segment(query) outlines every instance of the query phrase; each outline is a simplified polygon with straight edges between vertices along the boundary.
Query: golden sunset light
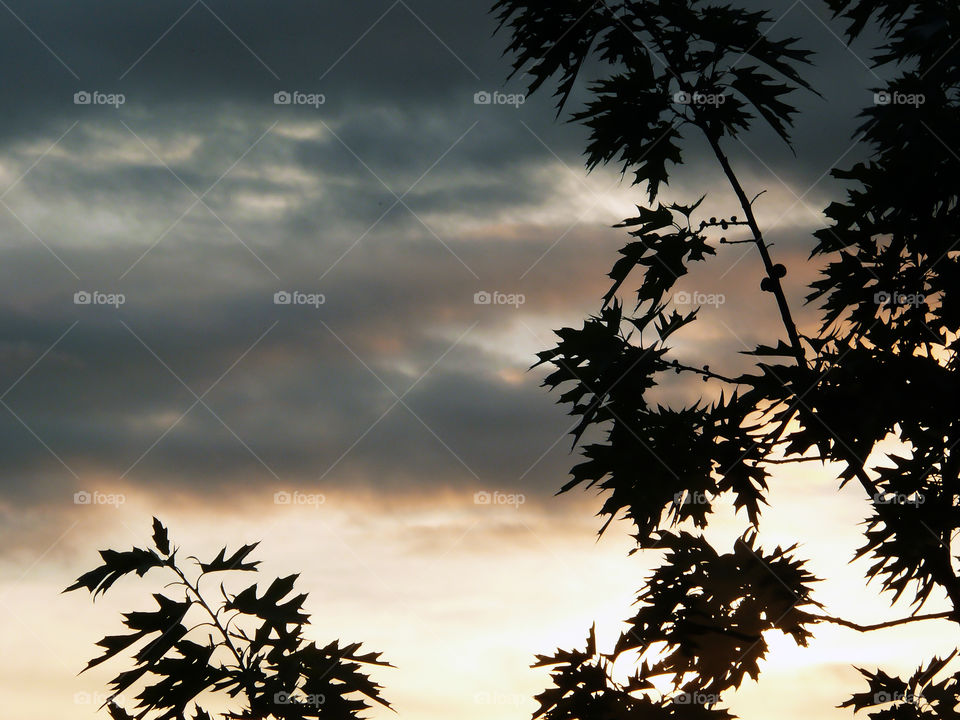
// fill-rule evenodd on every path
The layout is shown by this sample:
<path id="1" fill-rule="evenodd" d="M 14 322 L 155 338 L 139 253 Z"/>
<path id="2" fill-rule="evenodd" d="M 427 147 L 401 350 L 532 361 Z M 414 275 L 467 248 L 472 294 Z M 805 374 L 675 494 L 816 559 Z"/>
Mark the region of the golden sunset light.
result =
<path id="1" fill-rule="evenodd" d="M 17 720 L 450 720 L 937 720 L 960 717 L 960 614 L 958 365 L 960 250 L 960 10 L 937 0 L 731 0 L 675 0 L 259 2 L 0 1 L 5 110 L 0 137 L 0 417 L 3 469 L 0 489 L 0 720 Z"/>

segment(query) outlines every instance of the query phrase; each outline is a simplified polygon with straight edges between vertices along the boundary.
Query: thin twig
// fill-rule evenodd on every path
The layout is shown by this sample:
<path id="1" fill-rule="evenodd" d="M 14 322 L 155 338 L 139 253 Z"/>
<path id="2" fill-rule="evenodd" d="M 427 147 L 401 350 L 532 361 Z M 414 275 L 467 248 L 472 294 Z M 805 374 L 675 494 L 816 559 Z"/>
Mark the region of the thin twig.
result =
<path id="1" fill-rule="evenodd" d="M 905 618 L 867 625 L 864 625 L 841 618 L 826 616 L 813 616 L 814 622 L 827 622 L 847 627 L 862 632 L 867 632 L 902 625 L 909 623 L 935 619 L 956 619 L 956 611 L 945 611 L 943 612 L 912 616 Z"/>

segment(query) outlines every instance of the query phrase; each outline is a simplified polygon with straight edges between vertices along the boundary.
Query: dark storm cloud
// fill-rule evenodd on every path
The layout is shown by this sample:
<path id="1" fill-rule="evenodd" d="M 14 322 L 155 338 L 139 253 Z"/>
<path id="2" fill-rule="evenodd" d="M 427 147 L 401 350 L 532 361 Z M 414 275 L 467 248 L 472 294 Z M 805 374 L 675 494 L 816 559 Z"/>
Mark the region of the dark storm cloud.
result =
<path id="1" fill-rule="evenodd" d="M 8 68 L 7 113 L 0 129 L 7 137 L 61 126 L 63 121 L 103 116 L 96 108 L 77 108 L 71 100 L 76 89 L 125 92 L 128 101 L 122 113 L 149 116 L 169 111 L 164 122 L 197 122 L 211 111 L 244 113 L 257 106 L 272 109 L 272 93 L 283 88 L 325 93 L 324 118 L 348 118 L 359 149 L 387 162 L 415 164 L 417 145 L 435 140 L 442 151 L 450 127 L 461 128 L 480 118 L 512 127 L 497 151 L 481 153 L 476 159 L 486 162 L 518 157 L 543 150 L 515 120 L 522 116 L 566 161 L 577 162 L 584 133 L 552 125 L 552 100 L 545 96 L 531 99 L 521 110 L 472 106 L 473 92 L 501 86 L 509 67 L 500 56 L 507 37 L 490 37 L 496 23 L 485 2 L 445 3 L 435 1 L 383 2 L 211 2 L 137 3 L 121 0 L 93 3 L 66 3 L 61 0 L 16 1 L 0 14 L 0 28 L 5 40 L 0 50 L 0 61 Z M 799 3 L 770 10 L 779 22 L 769 30 L 774 35 L 796 35 L 817 52 L 816 66 L 806 72 L 824 99 L 800 92 L 793 98 L 806 111 L 796 130 L 798 159 L 786 173 L 812 183 L 844 152 L 843 142 L 853 131 L 855 110 L 871 101 L 866 89 L 878 81 L 863 63 L 869 52 L 863 44 L 849 51 L 836 36 L 841 30 L 819 3 Z M 781 158 L 776 139 L 766 134 L 753 150 L 772 162 Z M 390 136 L 390 128 L 403 128 L 406 142 Z M 583 97 L 582 82 L 574 96 L 573 107 Z M 520 77 L 510 87 L 521 89 Z M 823 142 L 826 127 L 832 140 Z"/>
<path id="2" fill-rule="evenodd" d="M 0 175 L 4 180 L 0 225 L 4 235 L 0 325 L 0 390 L 11 411 L 0 408 L 0 450 L 6 462 L 0 500 L 60 506 L 80 487 L 114 484 L 154 492 L 173 489 L 202 497 L 272 485 L 374 486 L 404 493 L 439 487 L 516 487 L 530 493 L 552 492 L 570 465 L 565 417 L 525 368 L 550 340 L 549 330 L 593 312 L 623 232 L 607 229 L 643 197 L 603 190 L 615 182 L 615 168 L 582 180 L 583 129 L 556 122 L 549 96 L 530 98 L 520 109 L 474 105 L 473 93 L 499 87 L 508 70 L 484 3 L 296 2 L 68 3 L 43 0 L 0 8 L 0 59 L 7 68 L 7 111 L 0 123 Z M 764 131 L 729 149 L 751 184 L 788 204 L 818 181 L 795 213 L 768 235 L 782 253 L 804 253 L 830 183 L 821 178 L 837 160 L 846 165 L 861 152 L 848 137 L 874 78 L 801 2 L 772 31 L 805 37 L 819 53 L 811 78 L 825 98 L 802 93 L 795 155 Z M 777 318 L 752 312 L 757 268 L 729 254 L 730 275 L 716 286 L 693 275 L 690 287 L 728 293 L 690 352 L 741 351 Z M 707 188 L 714 204 L 726 198 L 715 170 L 694 142 L 666 197 L 689 202 Z M 271 298 L 280 289 L 324 292 L 328 300 L 320 310 L 276 307 Z M 518 310 L 473 305 L 478 289 L 525 293 L 528 302 Z M 119 309 L 75 306 L 74 291 L 124 292 L 127 302 Z M 317 109 L 273 105 L 274 91 L 324 92 L 327 101 Z M 74 105 L 76 90 L 125 93 L 120 109 Z M 381 416 L 426 371 L 404 402 Z M 203 402 L 182 414 L 229 369 Z M 665 391 L 686 398 L 688 388 L 668 386 Z M 59 345 L 40 357 L 76 321 Z"/>
<path id="3" fill-rule="evenodd" d="M 534 494 L 552 493 L 570 465 L 565 431 L 570 422 L 537 385 L 543 372 L 524 372 L 535 351 L 549 343 L 554 319 L 575 325 L 600 292 L 605 253 L 585 264 L 585 250 L 600 239 L 580 232 L 544 260 L 548 271 L 517 285 L 511 264 L 465 255 L 483 275 L 487 288 L 505 288 L 526 294 L 522 308 L 476 306 L 472 287 L 451 269 L 449 258 L 433 249 L 370 247 L 356 255 L 364 260 L 332 275 L 323 286 L 327 302 L 318 309 L 275 306 L 271 300 L 277 284 L 262 281 L 228 291 L 218 283 L 199 292 L 197 278 L 179 278 L 179 285 L 165 285 L 166 273 L 129 287 L 127 303 L 118 310 L 71 305 L 71 283 L 2 319 L 3 385 L 11 412 L 0 419 L 3 457 L 14 478 L 46 478 L 40 483 L 5 485 L 3 496 L 68 505 L 76 488 L 118 485 L 150 492 L 180 490 L 206 497 L 249 492 L 278 484 L 291 487 L 374 487 L 387 492 L 419 492 L 427 488 L 506 487 Z M 678 348 L 693 363 L 719 355 L 730 357 L 766 336 L 776 317 L 752 309 L 750 279 L 760 275 L 749 260 L 735 266 L 728 279 L 708 285 L 694 275 L 685 289 L 728 293 L 720 307 L 704 309 L 704 333 Z M 691 387 L 667 379 L 664 400 L 692 402 Z M 528 262 L 536 250 L 508 244 L 502 257 Z M 316 289 L 304 276 L 283 286 Z M 219 249 L 212 249 L 198 266 L 215 264 Z M 714 367 L 725 372 L 748 369 L 748 359 L 736 367 Z M 64 338 L 41 359 L 41 355 L 66 331 Z M 566 277 L 561 291 L 553 278 Z"/>
<path id="4" fill-rule="evenodd" d="M 489 40 L 494 24 L 482 3 L 456 4 L 433 2 L 276 3 L 234 2 L 131 3 L 125 0 L 92 4 L 44 0 L 36 3 L 13 3 L 0 17 L 0 30 L 10 41 L 0 51 L 4 66 L 15 68 L 8 92 L 13 113 L 5 121 L 5 133 L 28 133 L 55 120 L 104 117 L 96 108 L 76 108 L 72 93 L 82 89 L 123 92 L 128 100 L 123 110 L 135 117 L 177 108 L 165 121 L 188 124 L 204 117 L 212 106 L 224 113 L 262 107 L 275 111 L 272 94 L 283 89 L 324 93 L 326 100 L 324 118 L 349 117 L 357 133 L 380 130 L 380 141 L 391 145 L 385 155 L 402 161 L 416 151 L 388 136 L 390 128 L 405 130 L 404 139 L 427 142 L 456 118 L 493 117 L 498 109 L 474 107 L 473 93 L 501 86 L 506 72 L 498 54 L 502 42 Z"/>
<path id="5" fill-rule="evenodd" d="M 321 286 L 314 273 L 291 274 L 285 266 L 283 285 L 268 277 L 209 274 L 222 264 L 223 247 L 194 248 L 189 267 L 174 271 L 183 249 L 145 259 L 142 275 L 123 284 L 126 302 L 120 309 L 73 305 L 72 296 L 79 286 L 69 277 L 38 291 L 27 281 L 6 288 L 19 305 L 8 307 L 0 321 L 3 388 L 16 384 L 4 398 L 12 411 L 1 420 L 6 467 L 22 475 L 59 473 L 62 481 L 49 487 L 64 500 L 64 486 L 117 482 L 136 463 L 125 482 L 215 492 L 226 486 L 250 487 L 277 482 L 373 482 L 400 490 L 403 486 L 515 482 L 562 433 L 567 421 L 558 414 L 545 422 L 552 400 L 536 389 L 537 375 L 523 375 L 540 339 L 523 328 L 528 323 L 547 336 L 538 315 L 591 305 L 601 286 L 602 264 L 597 256 L 595 272 L 565 283 L 563 300 L 557 297 L 549 274 L 517 284 L 518 269 L 534 262 L 541 249 L 500 241 L 501 255 L 493 259 L 479 247 L 462 249 L 464 258 L 484 278 L 478 285 L 439 244 L 373 245 L 356 250 Z M 544 262 L 568 276 L 584 265 L 577 247 L 597 241 L 579 231 Z M 323 290 L 327 302 L 318 309 L 275 306 L 272 295 L 280 288 Z M 527 304 L 519 309 L 474 305 L 474 291 L 499 288 L 526 294 Z M 6 270 L 14 277 L 33 278 L 40 264 L 35 255 L 20 254 Z M 395 407 L 353 451 L 351 447 L 416 382 L 416 388 Z M 512 325 L 521 338 L 518 349 L 498 348 Z M 90 264 L 109 263 L 113 249 L 88 251 Z M 4 488 L 7 496 L 37 491 L 14 482 Z M 223 380 L 185 417 L 180 416 L 225 373 Z M 288 263 L 305 262 L 310 250 L 301 248 Z M 31 369 L 35 361 L 66 331 L 64 338 Z M 527 486 L 544 481 L 538 474 L 527 479 Z"/>

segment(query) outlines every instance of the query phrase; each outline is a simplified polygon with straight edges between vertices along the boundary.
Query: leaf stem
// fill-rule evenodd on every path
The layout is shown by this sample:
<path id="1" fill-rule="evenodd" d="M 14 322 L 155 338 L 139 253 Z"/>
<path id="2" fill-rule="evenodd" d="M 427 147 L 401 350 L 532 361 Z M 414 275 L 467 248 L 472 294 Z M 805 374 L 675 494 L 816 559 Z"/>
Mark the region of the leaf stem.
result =
<path id="1" fill-rule="evenodd" d="M 197 604 L 204 609 L 211 619 L 212 623 L 219 631 L 223 638 L 224 644 L 230 651 L 236 659 L 238 672 L 241 677 L 237 679 L 242 683 L 252 710 L 256 693 L 256 689 L 249 678 L 243 678 L 248 669 L 243 660 L 242 655 L 231 640 L 230 635 L 220 622 L 219 618 L 200 593 L 198 588 L 199 578 L 196 585 L 192 585 L 181 569 L 174 562 L 169 565 L 180 578 L 185 587 L 189 589 L 196 599 Z"/>

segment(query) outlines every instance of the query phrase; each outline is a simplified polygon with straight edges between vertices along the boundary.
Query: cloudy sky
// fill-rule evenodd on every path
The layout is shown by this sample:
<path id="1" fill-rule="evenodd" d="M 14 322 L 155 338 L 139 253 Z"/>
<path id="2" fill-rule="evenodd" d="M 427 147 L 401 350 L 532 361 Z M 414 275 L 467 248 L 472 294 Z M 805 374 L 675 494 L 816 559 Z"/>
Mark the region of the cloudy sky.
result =
<path id="1" fill-rule="evenodd" d="M 535 654 L 580 643 L 594 620 L 601 640 L 611 642 L 654 558 L 628 557 L 629 540 L 617 525 L 597 543 L 594 495 L 552 496 L 570 468 L 569 420 L 529 367 L 555 329 L 595 311 L 624 232 L 610 228 L 643 201 L 642 190 L 620 182 L 616 169 L 582 170 L 583 128 L 557 121 L 547 95 L 511 104 L 476 104 L 477 92 L 522 93 L 522 77 L 505 84 L 510 67 L 486 3 L 416 0 L 333 2 L 4 0 L 0 5 L 4 111 L 0 124 L 0 338 L 0 705 L 20 720 L 91 718 L 118 664 L 77 677 L 101 635 L 118 631 L 119 612 L 145 606 L 157 583 L 128 581 L 99 601 L 59 591 L 96 562 L 96 549 L 146 543 L 151 514 L 163 518 L 177 543 L 200 555 L 259 539 L 264 573 L 301 572 L 316 640 L 362 641 L 397 666 L 374 674 L 401 716 L 411 720 L 528 718 L 547 674 L 529 668 Z M 821 2 L 777 3 L 775 35 L 799 35 L 819 54 L 808 76 L 824 97 L 797 95 L 796 155 L 763 130 L 728 148 L 749 191 L 768 190 L 757 211 L 779 262 L 803 261 L 825 205 L 842 190 L 827 174 L 864 156 L 852 133 L 878 79 L 866 66 L 867 46 L 845 47 Z M 845 717 L 833 708 L 860 687 L 852 662 L 910 671 L 944 639 L 907 629 L 861 640 L 845 629 L 824 628 L 806 652 L 773 638 L 767 673 L 729 701 L 735 713 L 752 720 Z M 891 611 L 847 568 L 868 503 L 852 487 L 839 494 L 829 470 L 794 468 L 779 474 L 763 527 L 764 545 L 799 542 L 823 582 L 817 598 L 861 623 L 885 619 Z M 773 332 L 776 308 L 759 292 L 760 262 L 741 246 L 725 247 L 709 274 L 693 274 L 682 287 L 725 297 L 677 347 L 693 360 L 732 354 Z M 694 143 L 663 198 L 687 203 L 708 191 L 707 214 L 736 213 L 718 172 Z M 796 301 L 816 270 L 797 267 L 785 280 Z M 728 544 L 743 524 L 721 515 L 717 537 Z M 520 497 L 513 505 L 476 502 L 493 491 Z M 664 391 L 674 399 L 694 398 L 701 387 L 680 385 Z M 476 293 L 500 293 L 512 303 L 477 304 Z"/>

